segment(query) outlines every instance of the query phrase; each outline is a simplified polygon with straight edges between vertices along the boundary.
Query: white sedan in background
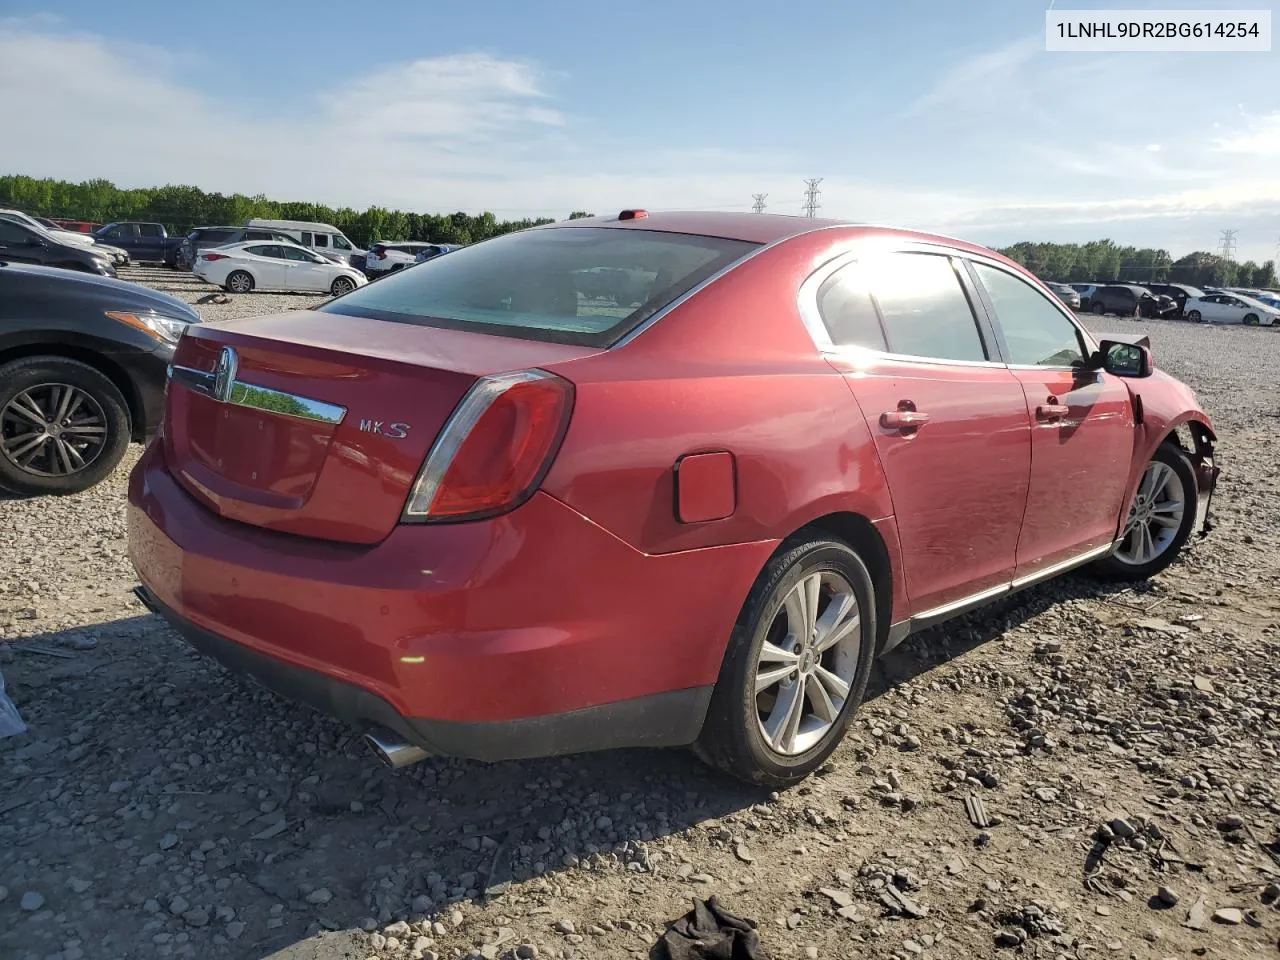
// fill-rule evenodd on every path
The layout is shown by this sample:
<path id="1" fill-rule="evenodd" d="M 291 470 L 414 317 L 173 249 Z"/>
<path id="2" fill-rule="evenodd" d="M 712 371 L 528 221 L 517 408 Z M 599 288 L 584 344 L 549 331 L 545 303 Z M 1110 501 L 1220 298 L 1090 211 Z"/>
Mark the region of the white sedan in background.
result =
<path id="1" fill-rule="evenodd" d="M 1185 302 L 1183 315 L 1188 321 L 1228 324 L 1241 323 L 1247 325 L 1273 326 L 1280 322 L 1280 309 L 1249 296 L 1231 293 L 1214 293 L 1196 298 L 1190 298 Z"/>
<path id="2" fill-rule="evenodd" d="M 232 293 L 248 293 L 254 291 L 298 292 L 325 292 L 337 297 L 367 283 L 363 274 L 353 267 L 326 259 L 301 246 L 252 241 L 201 250 L 193 267 L 193 274 L 201 279 L 220 286 Z"/>

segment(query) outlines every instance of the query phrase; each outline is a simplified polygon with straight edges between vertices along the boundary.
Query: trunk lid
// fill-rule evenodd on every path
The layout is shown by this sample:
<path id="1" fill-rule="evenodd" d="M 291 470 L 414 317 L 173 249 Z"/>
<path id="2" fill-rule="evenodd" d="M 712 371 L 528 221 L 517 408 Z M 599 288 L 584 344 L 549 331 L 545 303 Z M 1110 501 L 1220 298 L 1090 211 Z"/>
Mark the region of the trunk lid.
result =
<path id="1" fill-rule="evenodd" d="M 596 348 L 562 345 L 308 311 L 189 327 L 176 352 L 166 408 L 163 442 L 168 469 L 196 499 L 222 517 L 297 535 L 356 543 L 377 543 L 394 529 L 422 463 L 449 415 L 480 376 L 563 363 L 601 352 Z M 217 376 L 222 349 L 230 347 L 235 357 L 234 384 L 220 392 Z"/>

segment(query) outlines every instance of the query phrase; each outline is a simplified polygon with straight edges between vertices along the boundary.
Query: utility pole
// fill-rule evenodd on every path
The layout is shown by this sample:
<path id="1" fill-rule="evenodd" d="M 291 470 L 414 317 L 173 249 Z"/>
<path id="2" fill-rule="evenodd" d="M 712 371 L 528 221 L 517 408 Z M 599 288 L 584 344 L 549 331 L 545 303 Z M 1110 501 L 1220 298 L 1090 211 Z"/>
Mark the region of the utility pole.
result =
<path id="1" fill-rule="evenodd" d="M 806 186 L 806 190 L 804 206 L 805 216 L 812 218 L 815 217 L 820 205 L 818 202 L 818 197 L 820 193 L 819 185 L 824 178 L 809 178 L 804 180 Z"/>
<path id="2" fill-rule="evenodd" d="M 764 212 L 766 204 L 767 194 L 759 193 L 753 195 L 753 201 L 752 208 L 755 213 L 759 214 Z"/>

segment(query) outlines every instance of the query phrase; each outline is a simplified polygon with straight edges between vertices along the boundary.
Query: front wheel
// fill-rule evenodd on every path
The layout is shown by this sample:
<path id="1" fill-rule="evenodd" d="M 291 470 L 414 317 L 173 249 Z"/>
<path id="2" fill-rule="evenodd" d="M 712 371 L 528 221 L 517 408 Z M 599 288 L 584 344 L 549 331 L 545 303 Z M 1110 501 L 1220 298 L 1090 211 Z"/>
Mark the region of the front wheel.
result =
<path id="1" fill-rule="evenodd" d="M 350 292 L 355 288 L 354 282 L 348 277 L 338 277 L 333 282 L 331 286 L 331 294 L 335 297 L 341 296 Z"/>
<path id="2" fill-rule="evenodd" d="M 694 746 L 695 753 L 707 763 L 739 779 L 772 787 L 784 787 L 802 779 L 825 761 L 839 744 L 864 694 L 873 659 L 876 636 L 876 612 L 872 580 L 866 564 L 848 544 L 818 536 L 796 536 L 773 557 L 757 579 L 733 629 L 702 732 Z"/>
<path id="3" fill-rule="evenodd" d="M 131 421 L 126 401 L 115 384 L 98 370 L 78 361 L 52 356 L 34 356 L 15 360 L 0 366 L 0 485 L 24 496 L 78 493 L 100 482 L 114 469 L 126 450 L 131 434 Z"/>
<path id="4" fill-rule="evenodd" d="M 1105 313 L 1105 308 L 1103 304 L 1098 302 L 1093 302 L 1091 309 L 1093 314 L 1100 316 Z"/>
<path id="5" fill-rule="evenodd" d="M 1169 566 L 1176 558 L 1190 536 L 1197 512 L 1198 487 L 1192 465 L 1180 447 L 1166 443 L 1159 448 L 1145 469 L 1129 509 L 1121 538 L 1113 553 L 1095 564 L 1094 570 L 1107 579 L 1133 581 L 1147 579 Z"/>
<path id="6" fill-rule="evenodd" d="M 1256 326 L 1260 324 L 1260 320 L 1257 315 L 1252 313 L 1247 315 L 1243 318 L 1243 325 Z"/>

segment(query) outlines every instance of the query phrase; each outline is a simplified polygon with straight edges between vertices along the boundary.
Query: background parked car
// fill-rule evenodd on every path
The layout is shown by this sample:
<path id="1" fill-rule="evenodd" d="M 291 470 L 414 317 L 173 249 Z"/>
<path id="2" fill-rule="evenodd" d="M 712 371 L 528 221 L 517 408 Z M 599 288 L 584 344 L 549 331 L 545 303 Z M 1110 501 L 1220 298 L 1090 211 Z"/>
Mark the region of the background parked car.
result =
<path id="1" fill-rule="evenodd" d="M 10 220 L 47 233 L 60 243 L 65 244 L 96 248 L 99 253 L 107 254 L 116 266 L 123 266 L 129 264 L 129 256 L 123 249 L 98 242 L 90 235 L 75 231 L 66 230 L 47 218 L 38 217 L 14 210 L 0 210 L 0 219 Z"/>
<path id="2" fill-rule="evenodd" d="M 1096 283 L 1091 283 L 1077 282 L 1069 285 L 1079 294 L 1081 302 L 1080 309 L 1087 311 L 1091 310 L 1093 293 L 1100 285 Z"/>
<path id="3" fill-rule="evenodd" d="M 1187 284 L 1169 283 L 1154 283 L 1146 285 L 1149 290 L 1158 295 L 1163 295 L 1172 298 L 1177 305 L 1177 318 L 1183 318 L 1185 310 L 1185 304 L 1188 299 L 1201 297 L 1205 295 L 1205 291 Z"/>
<path id="4" fill-rule="evenodd" d="M 76 220 L 61 218 L 51 218 L 58 226 L 64 229 L 76 232 L 87 233 L 92 233 L 103 225 L 99 222 Z"/>
<path id="5" fill-rule="evenodd" d="M 264 241 L 297 245 L 297 241 L 287 234 L 280 231 L 233 226 L 196 227 L 184 237 L 178 253 L 178 265 L 188 270 L 194 266 L 197 256 L 202 250 L 251 241 Z"/>
<path id="6" fill-rule="evenodd" d="M 372 277 L 402 269 L 415 263 L 419 253 L 434 245 L 424 242 L 406 242 L 380 241 L 370 245 L 367 253 L 364 267 L 366 274 Z"/>
<path id="7" fill-rule="evenodd" d="M 75 493 L 100 481 L 115 467 L 130 440 L 142 441 L 154 432 L 162 412 L 166 369 L 185 325 L 201 320 L 192 308 L 176 298 L 126 282 L 42 267 L 0 263 L 0 486 L 23 495 Z"/>
<path id="8" fill-rule="evenodd" d="M 1108 313 L 1134 318 L 1143 317 L 1158 318 L 1173 315 L 1177 309 L 1176 301 L 1169 297 L 1162 297 L 1154 294 L 1146 288 L 1135 284 L 1115 284 L 1096 287 L 1090 295 L 1090 311 L 1097 315 Z"/>
<path id="9" fill-rule="evenodd" d="M 1082 305 L 1082 299 L 1080 293 L 1074 289 L 1071 285 L 1063 283 L 1046 282 L 1046 286 L 1056 295 L 1069 307 L 1073 309 L 1080 309 Z"/>
<path id="10" fill-rule="evenodd" d="M 122 221 L 108 224 L 92 234 L 97 240 L 123 248 L 136 261 L 163 263 L 175 267 L 181 238 L 169 236 L 163 224 L 151 222 Z"/>
<path id="11" fill-rule="evenodd" d="M 1280 319 L 1280 309 L 1251 297 L 1222 293 L 1187 300 L 1185 310 L 1187 319 L 1193 322 L 1274 326 Z"/>
<path id="12" fill-rule="evenodd" d="M 366 251 L 353 245 L 340 230 L 328 224 L 300 221 L 253 219 L 247 223 L 246 227 L 280 232 L 286 234 L 295 242 L 332 261 L 361 269 L 365 267 Z"/>
<path id="13" fill-rule="evenodd" d="M 63 243 L 41 227 L 33 227 L 8 219 L 0 218 L 0 261 L 15 263 L 27 263 L 57 267 L 112 277 L 116 275 L 112 256 L 94 245 Z"/>
<path id="14" fill-rule="evenodd" d="M 368 282 L 363 273 L 354 267 L 333 262 L 296 244 L 248 242 L 204 250 L 198 256 L 193 272 L 195 276 L 223 287 L 230 292 L 273 291 L 325 292 L 335 296 L 340 296 Z"/>

